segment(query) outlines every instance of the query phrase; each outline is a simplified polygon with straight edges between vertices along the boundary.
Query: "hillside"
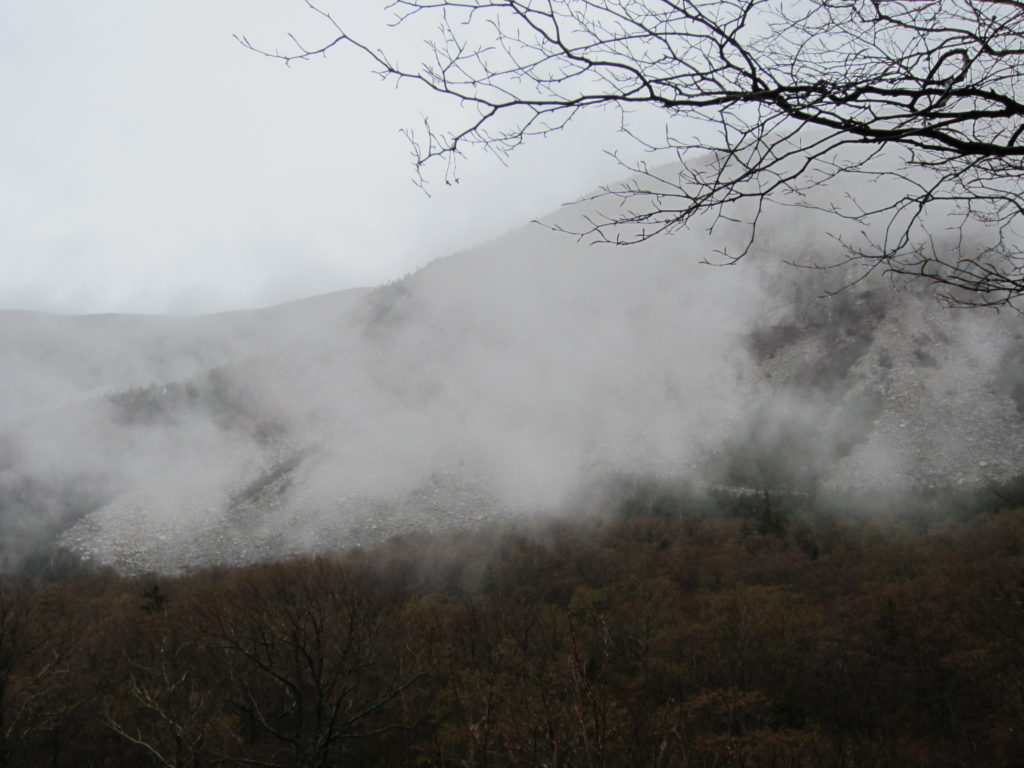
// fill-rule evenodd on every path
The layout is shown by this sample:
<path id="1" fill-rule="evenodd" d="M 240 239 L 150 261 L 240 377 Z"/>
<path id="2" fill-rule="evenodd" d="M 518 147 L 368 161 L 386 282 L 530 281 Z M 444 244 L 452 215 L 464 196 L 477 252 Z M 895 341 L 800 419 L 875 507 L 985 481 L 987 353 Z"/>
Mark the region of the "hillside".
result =
<path id="1" fill-rule="evenodd" d="M 828 299 L 816 298 L 843 276 L 782 268 L 777 253 L 825 251 L 836 246 L 816 235 L 811 215 L 791 210 L 778 214 L 760 252 L 734 269 L 698 265 L 719 243 L 694 231 L 626 249 L 590 247 L 535 224 L 465 252 L 442 259 L 391 285 L 250 314 L 189 319 L 151 319 L 139 325 L 154 334 L 120 335 L 131 319 L 111 319 L 98 337 L 140 364 L 156 354 L 166 365 L 153 368 L 162 378 L 141 380 L 101 356 L 99 384 L 77 385 L 82 392 L 111 392 L 10 423 L 0 439 L 0 497 L 9 558 L 16 559 L 24 541 L 59 541 L 77 553 L 130 571 L 245 562 L 380 540 L 395 534 L 550 514 L 608 476 L 650 476 L 745 492 L 834 493 L 856 488 L 891 490 L 937 486 L 972 487 L 1016 476 L 1024 458 L 1024 357 L 1018 318 L 944 310 L 927 295 L 868 279 Z M 39 324 L 13 349 L 40 349 L 61 334 Z M 47 320 L 76 328 L 80 339 L 96 318 Z M 549 223 L 588 213 L 587 208 L 556 213 Z"/>
<path id="2" fill-rule="evenodd" d="M 339 311 L 363 292 L 356 290 L 299 301 L 259 310 L 232 312 L 204 316 L 102 315 L 70 316 L 0 309 L 0 359 L 5 369 L 0 382 L 0 424 L 86 397 L 187 378 L 277 344 L 330 322 Z"/>

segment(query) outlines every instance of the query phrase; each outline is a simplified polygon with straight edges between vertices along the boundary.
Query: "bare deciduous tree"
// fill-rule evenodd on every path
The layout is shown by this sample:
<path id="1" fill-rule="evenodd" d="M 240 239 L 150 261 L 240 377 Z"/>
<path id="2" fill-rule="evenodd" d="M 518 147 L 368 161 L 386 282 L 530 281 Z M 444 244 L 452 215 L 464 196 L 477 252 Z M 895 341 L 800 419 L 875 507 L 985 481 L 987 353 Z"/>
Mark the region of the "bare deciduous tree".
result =
<path id="1" fill-rule="evenodd" d="M 214 648 L 224 661 L 220 666 L 228 704 L 248 732 L 239 748 L 243 752 L 230 758 L 240 764 L 306 766 L 314 768 L 345 763 L 349 742 L 370 743 L 376 737 L 403 728 L 400 700 L 425 674 L 404 640 L 409 635 L 402 630 L 394 611 L 394 596 L 340 563 L 318 559 L 267 566 L 252 578 L 238 578 L 219 604 L 206 605 L 201 620 Z"/>
<path id="2" fill-rule="evenodd" d="M 474 144 L 504 155 L 531 138 L 559 131 L 585 111 L 611 108 L 620 111 L 622 130 L 652 152 L 657 162 L 632 164 L 633 180 L 600 192 L 623 200 L 607 218 L 592 220 L 576 234 L 608 243 L 636 242 L 692 224 L 741 219 L 749 228 L 746 240 L 720 257 L 732 263 L 750 251 L 766 204 L 792 204 L 820 208 L 853 222 L 835 232 L 843 246 L 841 263 L 934 281 L 952 304 L 1015 305 L 1024 297 L 1024 251 L 1015 229 L 1024 221 L 1024 5 L 1020 0 L 393 0 L 396 25 L 428 30 L 424 55 L 414 64 L 347 32 L 346 24 L 307 0 L 329 26 L 326 38 L 313 46 L 294 40 L 291 52 L 268 51 L 240 38 L 251 49 L 288 61 L 317 57 L 340 45 L 358 47 L 385 78 L 414 81 L 470 107 L 468 122 L 448 131 L 427 125 L 411 135 L 418 169 L 439 160 L 452 181 L 455 159 Z M 840 177 L 867 177 L 860 193 L 828 195 L 828 183 Z M 652 140 L 640 113 L 653 109 L 665 122 L 665 131 Z"/>

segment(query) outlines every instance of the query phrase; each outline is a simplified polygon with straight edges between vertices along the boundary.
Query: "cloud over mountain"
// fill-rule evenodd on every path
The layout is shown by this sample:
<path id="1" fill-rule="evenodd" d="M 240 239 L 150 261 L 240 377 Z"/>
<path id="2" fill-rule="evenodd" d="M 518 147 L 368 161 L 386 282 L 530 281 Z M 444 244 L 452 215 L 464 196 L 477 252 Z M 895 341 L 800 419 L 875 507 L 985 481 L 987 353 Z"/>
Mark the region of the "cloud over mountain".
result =
<path id="1" fill-rule="evenodd" d="M 734 269 L 700 266 L 718 243 L 693 231 L 627 248 L 591 247 L 534 224 L 471 250 L 434 262 L 412 276 L 368 292 L 339 294 L 261 312 L 191 319 L 34 318 L 5 328 L 4 365 L 18 371 L 21 382 L 4 396 L 11 413 L 0 443 L 0 515 L 13 549 L 56 537 L 77 552 L 130 569 L 171 569 L 212 562 L 241 562 L 311 549 L 369 541 L 409 529 L 466 525 L 491 517 L 550 512 L 608 473 L 650 475 L 740 488 L 891 487 L 946 483 L 974 484 L 1015 474 L 1024 455 L 1024 358 L 1017 318 L 943 310 L 928 296 L 869 280 L 822 300 L 820 280 L 843 276 L 789 269 L 758 253 Z M 790 210 L 775 219 L 762 248 L 778 254 L 836 247 L 816 234 L 812 215 Z M 557 213 L 557 223 L 579 211 Z"/>

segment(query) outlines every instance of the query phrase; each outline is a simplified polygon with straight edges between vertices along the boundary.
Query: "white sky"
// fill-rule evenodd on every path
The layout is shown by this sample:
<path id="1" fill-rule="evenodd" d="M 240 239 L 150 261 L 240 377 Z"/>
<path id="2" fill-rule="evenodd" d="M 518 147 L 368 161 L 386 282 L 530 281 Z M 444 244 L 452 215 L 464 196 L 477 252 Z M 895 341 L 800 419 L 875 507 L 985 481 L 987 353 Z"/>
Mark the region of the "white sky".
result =
<path id="1" fill-rule="evenodd" d="M 603 154 L 614 116 L 517 152 L 508 168 L 479 153 L 460 166 L 461 184 L 448 189 L 438 179 L 429 198 L 413 185 L 409 146 L 398 130 L 416 126 L 422 114 L 454 109 L 413 88 L 384 85 L 352 51 L 337 51 L 327 59 L 288 67 L 245 50 L 231 36 L 237 32 L 266 47 L 286 47 L 288 31 L 313 44 L 330 31 L 298 0 L 0 0 L 0 307 L 66 312 L 202 312 L 256 306 L 397 277 L 432 259 L 494 237 L 616 177 L 616 165 Z M 365 17 L 378 0 L 329 0 L 324 4 L 340 18 Z"/>

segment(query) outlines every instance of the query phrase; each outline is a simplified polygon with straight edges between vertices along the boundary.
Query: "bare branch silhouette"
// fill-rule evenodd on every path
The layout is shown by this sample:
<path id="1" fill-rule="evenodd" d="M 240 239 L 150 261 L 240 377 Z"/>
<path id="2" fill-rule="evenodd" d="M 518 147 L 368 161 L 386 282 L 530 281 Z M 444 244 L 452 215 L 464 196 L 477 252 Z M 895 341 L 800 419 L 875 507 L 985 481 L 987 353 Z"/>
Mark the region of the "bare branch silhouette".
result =
<path id="1" fill-rule="evenodd" d="M 320 56 L 339 46 L 357 47 L 384 79 L 415 82 L 471 108 L 466 123 L 443 131 L 429 122 L 412 136 L 418 172 L 439 161 L 447 182 L 455 181 L 455 159 L 474 145 L 505 156 L 531 138 L 559 132 L 586 110 L 619 109 L 622 129 L 659 162 L 631 166 L 632 180 L 599 193 L 619 200 L 613 212 L 574 233 L 599 242 L 630 244 L 700 222 L 743 221 L 750 235 L 717 261 L 731 264 L 751 251 L 758 221 L 768 204 L 815 206 L 855 225 L 864 237 L 836 233 L 845 255 L 840 264 L 933 282 L 947 301 L 956 305 L 1015 306 L 1024 296 L 1024 253 L 1018 231 L 1024 216 L 1024 4 L 1014 0 L 398 0 L 390 4 L 396 25 L 430 24 L 424 56 L 412 66 L 401 66 L 384 50 L 347 34 L 343 23 L 309 0 L 329 28 L 325 41 L 306 46 L 294 39 L 291 52 L 264 50 L 241 37 L 242 45 L 289 63 Z M 665 131 L 656 142 L 640 135 L 635 110 L 652 108 L 665 118 Z M 829 183 L 842 176 L 869 181 L 863 191 L 839 201 L 828 198 Z"/>

